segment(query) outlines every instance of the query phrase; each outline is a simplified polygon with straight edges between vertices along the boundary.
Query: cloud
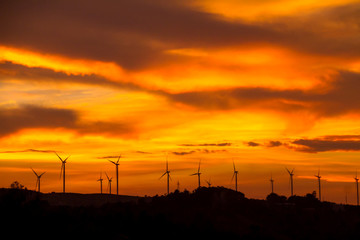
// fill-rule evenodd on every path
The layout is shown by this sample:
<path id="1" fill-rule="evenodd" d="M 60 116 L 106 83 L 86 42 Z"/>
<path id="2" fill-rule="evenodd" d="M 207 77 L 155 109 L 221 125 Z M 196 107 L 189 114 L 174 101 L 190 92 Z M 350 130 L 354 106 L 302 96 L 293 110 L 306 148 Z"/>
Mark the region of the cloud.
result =
<path id="1" fill-rule="evenodd" d="M 240 87 L 222 90 L 200 91 L 196 91 L 173 94 L 169 94 L 168 97 L 171 101 L 180 103 L 200 109 L 209 110 L 253 109 L 264 109 L 287 112 L 292 111 L 307 111 L 319 116 L 334 116 L 344 114 L 351 112 L 360 113 L 360 103 L 357 99 L 360 91 L 360 73 L 345 71 L 340 71 L 334 75 L 332 81 L 327 88 L 322 85 L 309 90 L 291 89 L 274 89 L 262 87 Z"/>
<path id="2" fill-rule="evenodd" d="M 255 147 L 260 146 L 262 145 L 259 143 L 257 143 L 252 141 L 248 141 L 250 142 L 245 142 L 246 145 L 251 147 Z"/>
<path id="3" fill-rule="evenodd" d="M 279 141 L 270 141 L 265 145 L 268 147 L 278 147 L 283 145 L 283 143 Z"/>
<path id="4" fill-rule="evenodd" d="M 177 151 L 171 152 L 172 154 L 181 156 L 197 153 L 202 153 L 207 154 L 223 152 L 227 152 L 227 150 L 223 149 L 219 150 L 215 150 L 211 149 L 212 150 L 206 149 L 195 149 L 197 150 L 185 151 Z"/>
<path id="5" fill-rule="evenodd" d="M 229 146 L 233 145 L 230 143 L 225 142 L 226 143 L 212 143 L 196 144 L 181 144 L 178 146 L 191 146 L 189 147 L 194 146 L 216 146 L 220 147 Z"/>
<path id="6" fill-rule="evenodd" d="M 102 76 L 94 74 L 68 74 L 64 72 L 56 71 L 47 68 L 39 67 L 29 67 L 24 65 L 13 63 L 9 61 L 0 62 L 0 81 L 9 80 L 16 80 L 37 82 L 56 83 L 62 82 L 67 83 L 74 83 L 90 85 L 96 85 L 98 86 L 115 88 L 132 90 L 137 91 L 151 91 L 133 83 L 122 81 L 112 81 Z"/>
<path id="7" fill-rule="evenodd" d="M 47 129 L 64 129 L 69 130 L 81 135 L 86 135 L 90 134 L 114 136 L 128 136 L 132 134 L 136 131 L 132 123 L 118 122 L 104 122 L 100 121 L 94 122 L 86 122 L 82 121 L 79 115 L 76 111 L 69 109 L 52 108 L 29 105 L 23 105 L 17 108 L 0 108 L 0 120 L 1 124 L 0 133 L 0 137 L 2 137 L 10 135 L 26 129 L 34 129 L 38 128 Z"/>
<path id="8" fill-rule="evenodd" d="M 288 146 L 288 147 L 297 151 L 307 152 L 310 153 L 314 153 L 332 151 L 360 151 L 360 139 L 358 140 L 334 140 L 314 139 L 298 139 L 291 142 L 292 145 Z"/>
<path id="9" fill-rule="evenodd" d="M 51 150 L 47 150 L 31 149 L 24 149 L 26 150 L 22 150 L 6 151 L 1 151 L 0 153 L 20 153 L 29 152 L 44 153 L 51 153 L 58 152 L 59 154 L 59 151 Z"/>
<path id="10" fill-rule="evenodd" d="M 172 154 L 181 156 L 186 155 L 192 154 L 196 152 L 197 151 L 192 151 L 184 152 L 186 151 L 180 152 L 173 151 L 175 152 L 171 152 Z"/>
<path id="11" fill-rule="evenodd" d="M 36 128 L 75 128 L 77 117 L 78 119 L 77 113 L 71 110 L 65 109 L 48 108 L 29 105 L 24 105 L 19 108 L 5 109 L 0 109 L 0 120 L 1 124 L 0 133 L 0 137 L 8 135 L 19 131 L 23 129 Z"/>
<path id="12" fill-rule="evenodd" d="M 2 0 L 0 7 L 0 44 L 33 50 L 41 52 L 83 59 L 91 59 L 109 62 L 115 62 L 128 69 L 146 68 L 155 64 L 163 64 L 168 62 L 182 60 L 177 56 L 166 54 L 166 50 L 184 48 L 227 48 L 231 46 L 238 46 L 262 44 L 279 46 L 302 52 L 313 54 L 352 56 L 360 56 L 360 45 L 358 29 L 360 3 L 349 4 L 341 7 L 326 8 L 311 14 L 300 14 L 296 16 L 274 18 L 269 21 L 248 22 L 242 21 L 230 21 L 218 15 L 204 12 L 200 9 L 193 6 L 190 1 L 173 1 L 169 2 L 161 0 L 125 0 L 121 1 L 109 0 L 105 4 L 101 1 L 91 1 L 79 0 L 70 2 L 58 0 L 49 1 L 38 1 Z"/>
<path id="13" fill-rule="evenodd" d="M 97 157 L 97 159 L 118 159 L 119 157 L 119 155 L 107 155 L 109 156 L 105 156 Z M 122 156 L 121 158 L 123 158 Z"/>

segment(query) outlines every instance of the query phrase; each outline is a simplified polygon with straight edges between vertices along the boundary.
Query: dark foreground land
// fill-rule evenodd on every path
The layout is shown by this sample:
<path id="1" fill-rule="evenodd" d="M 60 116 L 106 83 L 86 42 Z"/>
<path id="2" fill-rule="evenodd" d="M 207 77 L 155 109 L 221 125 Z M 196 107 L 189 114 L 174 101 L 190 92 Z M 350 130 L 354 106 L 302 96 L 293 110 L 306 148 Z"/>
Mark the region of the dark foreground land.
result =
<path id="1" fill-rule="evenodd" d="M 360 208 L 355 206 L 341 205 L 325 202 L 321 204 L 311 193 L 304 197 L 293 197 L 288 199 L 275 195 L 269 195 L 267 200 L 246 199 L 243 194 L 219 187 L 217 188 L 201 188 L 193 193 L 185 192 L 176 192 L 166 196 L 144 197 L 115 196 L 92 194 L 39 194 L 32 191 L 13 189 L 0 189 L 0 212 L 2 221 L 1 230 L 2 236 L 9 236 L 13 238 L 30 237 L 45 239 L 101 238 L 106 239 L 285 239 L 359 239 L 360 233 Z"/>

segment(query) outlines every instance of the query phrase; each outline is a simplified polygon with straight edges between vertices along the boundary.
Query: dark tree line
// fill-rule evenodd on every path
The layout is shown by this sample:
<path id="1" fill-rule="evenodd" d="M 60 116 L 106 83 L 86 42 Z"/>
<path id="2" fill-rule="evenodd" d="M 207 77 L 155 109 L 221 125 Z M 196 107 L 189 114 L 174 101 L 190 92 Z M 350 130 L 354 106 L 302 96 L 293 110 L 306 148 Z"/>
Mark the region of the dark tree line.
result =
<path id="1" fill-rule="evenodd" d="M 323 202 L 319 202 L 312 193 L 302 197 L 296 196 L 289 198 L 271 193 L 266 200 L 246 199 L 242 193 L 223 188 L 216 188 L 200 188 L 192 193 L 175 191 L 167 196 L 160 196 L 141 198 L 136 202 L 118 203 L 107 203 L 99 207 L 91 206 L 76 207 L 66 206 L 54 206 L 41 199 L 41 193 L 36 193 L 32 191 L 16 189 L 3 189 L 0 193 L 0 210 L 3 221 L 2 230 L 4 236 L 17 236 L 36 237 L 45 232 L 47 238 L 59 238 L 80 237 L 118 239 L 242 239 L 318 239 L 357 239 L 360 233 L 360 209 L 355 206 L 346 206 Z"/>

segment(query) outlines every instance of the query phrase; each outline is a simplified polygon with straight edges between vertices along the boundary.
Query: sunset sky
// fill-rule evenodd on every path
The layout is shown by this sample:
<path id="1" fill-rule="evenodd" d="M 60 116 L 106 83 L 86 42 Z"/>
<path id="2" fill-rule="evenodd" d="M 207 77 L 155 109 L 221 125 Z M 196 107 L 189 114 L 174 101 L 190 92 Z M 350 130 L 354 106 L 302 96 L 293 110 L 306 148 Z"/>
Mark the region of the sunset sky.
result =
<path id="1" fill-rule="evenodd" d="M 119 170 L 119 193 L 129 195 L 153 195 L 166 193 L 166 178 L 158 180 L 165 170 L 165 163 L 167 155 L 171 174 L 170 190 L 175 191 L 179 180 L 180 190 L 187 189 L 191 191 L 197 187 L 197 178 L 193 175 L 201 159 L 202 185 L 209 179 L 214 186 L 235 187 L 231 180 L 234 160 L 238 171 L 238 189 L 250 198 L 265 198 L 270 191 L 270 175 L 274 178 L 275 193 L 290 196 L 289 177 L 284 167 L 295 168 L 294 192 L 300 196 L 318 189 L 315 176 L 320 168 L 324 200 L 340 202 L 356 203 L 355 174 L 360 165 L 360 1 L 342 0 L 315 1 L 263 0 L 151 0 L 63 1 L 1 0 L 0 5 L 0 187 L 8 187 L 15 179 L 30 189 L 35 189 L 36 178 L 30 168 L 38 172 L 47 171 L 41 180 L 41 192 L 62 192 L 62 182 L 59 177 L 61 164 L 54 151 L 64 158 L 71 154 L 66 165 L 66 188 L 68 192 L 91 193 L 99 192 L 99 174 L 105 172 L 115 180 L 115 167 L 109 161 L 121 154 Z M 104 180 L 104 192 L 108 184 Z"/>

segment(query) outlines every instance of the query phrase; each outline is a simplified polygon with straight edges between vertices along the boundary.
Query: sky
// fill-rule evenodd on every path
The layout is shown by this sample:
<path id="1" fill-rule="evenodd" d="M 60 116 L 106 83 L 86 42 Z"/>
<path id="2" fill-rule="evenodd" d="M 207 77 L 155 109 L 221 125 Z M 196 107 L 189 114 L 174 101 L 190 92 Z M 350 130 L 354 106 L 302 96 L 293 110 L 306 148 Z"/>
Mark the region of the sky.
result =
<path id="1" fill-rule="evenodd" d="M 100 191 L 98 179 L 106 173 L 115 180 L 115 166 L 108 161 L 115 160 L 121 155 L 119 170 L 119 194 L 140 196 L 166 193 L 166 178 L 158 179 L 164 173 L 167 159 L 171 173 L 170 191 L 174 191 L 179 183 L 180 190 L 194 190 L 197 186 L 196 171 L 201 160 L 201 183 L 206 187 L 206 181 L 211 181 L 212 185 L 234 188 L 233 173 L 233 161 L 238 171 L 238 189 L 250 198 L 264 199 L 270 192 L 270 177 L 274 179 L 274 192 L 288 197 L 290 193 L 288 169 L 294 169 L 294 193 L 301 196 L 318 190 L 316 176 L 319 170 L 322 177 L 322 198 L 327 201 L 356 203 L 356 188 L 354 178 L 360 166 L 360 2 L 348 0 L 313 1 L 261 0 L 128 0 L 86 1 L 2 0 L 0 7 L 0 187 L 9 187 L 13 181 L 18 181 L 29 189 L 35 189 L 36 178 L 31 169 L 39 173 L 46 172 L 41 179 L 41 192 L 62 192 L 62 182 L 60 175 L 61 163 L 54 152 L 63 158 L 70 156 L 66 164 L 66 192 L 95 193 Z M 109 190 L 105 179 L 104 191 Z"/>

